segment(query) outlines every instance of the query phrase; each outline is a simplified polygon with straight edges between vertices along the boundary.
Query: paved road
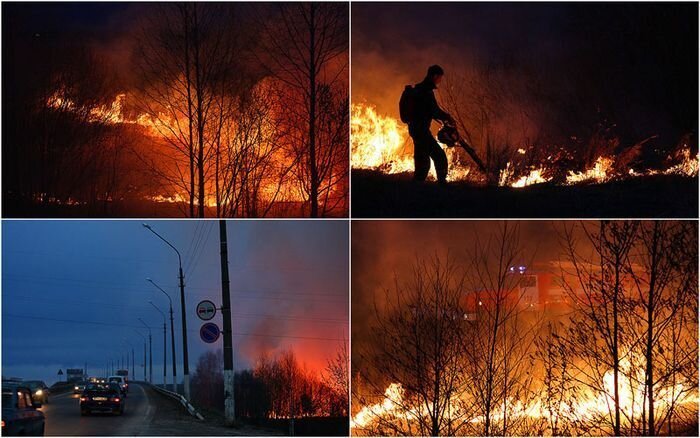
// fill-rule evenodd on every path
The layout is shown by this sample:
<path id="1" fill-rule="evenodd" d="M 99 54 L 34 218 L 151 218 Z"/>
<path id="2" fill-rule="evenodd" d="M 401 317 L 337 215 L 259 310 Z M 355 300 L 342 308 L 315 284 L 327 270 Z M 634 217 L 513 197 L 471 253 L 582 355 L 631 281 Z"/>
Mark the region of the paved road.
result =
<path id="1" fill-rule="evenodd" d="M 155 409 L 155 402 L 142 385 L 131 383 L 125 405 L 125 411 L 122 416 L 114 415 L 99 415 L 81 416 L 79 406 L 79 396 L 69 393 L 51 396 L 49 404 L 43 405 L 41 409 L 46 417 L 46 425 L 45 434 L 52 436 L 99 436 L 114 435 L 127 436 L 142 435 L 147 426 L 151 422 Z"/>
<path id="2" fill-rule="evenodd" d="M 46 417 L 45 435 L 50 436 L 249 436 L 260 435 L 265 436 L 280 435 L 279 431 L 251 426 L 243 426 L 232 428 L 223 426 L 223 420 L 207 416 L 206 421 L 200 421 L 191 416 L 178 402 L 162 395 L 150 388 L 132 381 L 129 386 L 130 390 L 126 399 L 124 415 L 95 414 L 88 416 L 80 416 L 79 396 L 68 393 L 50 396 L 50 404 L 43 405 L 41 409 Z"/>

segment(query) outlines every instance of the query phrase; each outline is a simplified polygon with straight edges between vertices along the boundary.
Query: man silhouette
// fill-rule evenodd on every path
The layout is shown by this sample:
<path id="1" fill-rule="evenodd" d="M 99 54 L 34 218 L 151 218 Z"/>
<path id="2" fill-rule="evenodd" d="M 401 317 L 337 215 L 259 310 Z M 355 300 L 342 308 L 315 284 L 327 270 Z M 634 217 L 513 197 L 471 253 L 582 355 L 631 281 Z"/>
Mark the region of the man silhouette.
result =
<path id="1" fill-rule="evenodd" d="M 412 117 L 408 124 L 409 132 L 414 144 L 414 164 L 415 168 L 414 181 L 425 181 L 430 169 L 430 162 L 432 158 L 436 171 L 437 179 L 440 184 L 445 184 L 446 182 L 448 164 L 446 155 L 435 139 L 430 130 L 432 119 L 453 124 L 453 118 L 438 106 L 433 90 L 437 88 L 444 75 L 443 69 L 437 65 L 432 65 L 428 69 L 425 79 L 414 86 L 412 96 Z"/>

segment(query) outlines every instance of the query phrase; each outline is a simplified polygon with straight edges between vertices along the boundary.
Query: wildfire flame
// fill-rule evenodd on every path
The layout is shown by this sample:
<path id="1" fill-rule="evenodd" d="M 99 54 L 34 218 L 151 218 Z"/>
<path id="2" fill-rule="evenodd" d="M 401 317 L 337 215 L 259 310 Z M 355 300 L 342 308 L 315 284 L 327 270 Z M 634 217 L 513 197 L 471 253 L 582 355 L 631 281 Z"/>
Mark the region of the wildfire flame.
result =
<path id="1" fill-rule="evenodd" d="M 127 97 L 127 93 L 118 93 L 110 103 L 90 108 L 81 107 L 61 90 L 57 90 L 45 102 L 47 108 L 86 115 L 87 121 L 91 123 L 100 123 L 108 125 L 130 124 L 141 127 L 146 135 L 155 139 L 164 138 L 168 135 L 180 131 L 179 127 L 187 125 L 184 121 L 175 119 L 169 115 L 161 112 L 154 114 L 144 113 L 130 114 L 125 111 Z M 260 188 L 260 193 L 272 199 L 283 191 L 284 195 L 280 200 L 286 202 L 305 202 L 306 198 L 301 188 L 291 182 L 285 183 L 282 191 L 274 182 L 266 182 Z M 143 198 L 153 202 L 178 204 L 190 202 L 188 196 L 181 193 L 173 192 L 147 196 Z M 206 207 L 216 207 L 217 203 L 216 196 L 208 193 L 205 200 Z M 395 137 L 390 140 L 399 143 L 405 134 L 396 133 Z M 286 160 L 284 156 L 280 156 L 279 160 Z M 342 190 L 337 186 L 333 191 Z M 194 205 L 198 205 L 197 199 Z M 407 161 L 406 170 L 409 165 Z M 412 169 L 412 159 L 410 165 Z"/>
<path id="2" fill-rule="evenodd" d="M 599 156 L 596 160 L 592 167 L 583 172 L 577 172 L 569 171 L 566 180 L 568 185 L 584 182 L 592 182 L 601 183 L 607 181 L 610 177 L 611 170 L 613 169 L 614 159 L 610 157 Z"/>
<path id="3" fill-rule="evenodd" d="M 379 115 L 374 107 L 360 104 L 352 104 L 351 112 L 352 164 L 354 168 L 369 169 L 377 169 L 385 173 L 392 174 L 414 171 L 414 163 L 410 147 L 406 148 L 406 142 L 408 138 L 408 131 L 405 125 L 391 117 Z M 451 181 L 467 180 L 471 173 L 471 169 L 460 162 L 460 158 L 455 149 L 447 149 L 446 153 L 449 165 L 447 179 Z"/>
<path id="4" fill-rule="evenodd" d="M 352 160 L 353 166 L 357 168 L 378 169 L 391 174 L 412 171 L 414 163 L 411 157 L 403 151 L 404 144 L 408 134 L 407 129 L 396 120 L 390 117 L 382 116 L 377 113 L 374 107 L 354 104 L 351 107 L 351 116 Z"/>
<path id="5" fill-rule="evenodd" d="M 391 174 L 413 171 L 413 160 L 411 151 L 406 145 L 408 134 L 406 126 L 392 117 L 380 115 L 372 105 L 353 104 L 351 110 L 352 160 L 353 168 L 378 170 L 384 173 Z M 615 157 L 601 155 L 587 168 L 582 171 L 569 170 L 564 180 L 557 183 L 568 185 L 587 183 L 598 184 L 625 177 L 636 177 L 660 174 L 673 174 L 693 177 L 698 174 L 698 156 L 693 156 L 689 147 L 685 144 L 675 158 L 681 162 L 662 171 L 650 170 L 638 171 L 631 169 L 619 174 L 615 170 Z M 552 156 L 548 156 L 547 163 L 529 166 L 526 170 L 518 170 L 513 162 L 508 162 L 505 167 L 498 172 L 498 185 L 520 188 L 536 184 L 551 182 L 555 173 L 551 168 Z M 475 173 L 471 172 L 472 168 L 467 164 L 461 162 L 457 148 L 446 148 L 449 164 L 448 181 L 462 181 L 474 178 Z M 515 150 L 518 155 L 527 155 L 528 147 L 519 147 Z M 481 183 L 486 181 L 480 176 Z"/>
<path id="6" fill-rule="evenodd" d="M 552 420 L 557 418 L 577 420 L 587 420 L 600 418 L 609 414 L 614 405 L 614 372 L 612 368 L 603 375 L 604 391 L 594 392 L 589 390 L 581 396 L 575 398 L 572 404 L 562 403 L 558 412 L 549 412 L 544 402 L 544 392 L 528 404 L 511 399 L 492 412 L 491 417 L 495 421 L 507 414 L 510 418 L 523 417 Z M 384 399 L 377 403 L 363 408 L 351 418 L 351 429 L 366 429 L 381 418 L 409 422 L 415 420 L 420 413 L 418 409 L 402 410 L 405 403 L 405 391 L 400 383 L 390 383 L 384 394 Z M 641 361 L 631 355 L 626 355 L 620 362 L 620 408 L 626 419 L 638 418 L 646 402 L 644 382 L 644 373 Z M 673 405 L 698 404 L 699 398 L 696 388 L 685 388 L 681 383 L 656 389 L 655 398 L 658 413 Z M 467 421 L 474 424 L 485 422 L 485 417 L 476 416 Z M 459 408 L 451 411 L 451 418 L 456 419 L 464 414 Z"/>
<path id="7" fill-rule="evenodd" d="M 688 176 L 694 176 L 698 175 L 698 169 L 699 157 L 697 156 L 692 157 L 690 149 L 687 145 L 683 145 L 685 146 L 680 150 L 681 159 L 682 159 L 681 163 L 671 167 L 664 172 L 667 174 L 676 174 Z"/>

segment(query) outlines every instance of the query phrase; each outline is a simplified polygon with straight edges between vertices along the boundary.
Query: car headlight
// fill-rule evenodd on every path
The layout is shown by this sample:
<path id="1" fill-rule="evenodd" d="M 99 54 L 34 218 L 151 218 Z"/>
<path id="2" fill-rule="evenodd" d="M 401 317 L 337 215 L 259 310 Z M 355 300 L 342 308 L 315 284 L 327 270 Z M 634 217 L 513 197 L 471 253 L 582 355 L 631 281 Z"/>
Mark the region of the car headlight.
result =
<path id="1" fill-rule="evenodd" d="M 80 388 L 77 386 L 75 386 L 74 389 L 77 390 Z"/>
<path id="2" fill-rule="evenodd" d="M 43 394 L 43 391 L 40 389 L 39 388 L 36 392 L 36 395 L 40 395 L 39 396 Z"/>

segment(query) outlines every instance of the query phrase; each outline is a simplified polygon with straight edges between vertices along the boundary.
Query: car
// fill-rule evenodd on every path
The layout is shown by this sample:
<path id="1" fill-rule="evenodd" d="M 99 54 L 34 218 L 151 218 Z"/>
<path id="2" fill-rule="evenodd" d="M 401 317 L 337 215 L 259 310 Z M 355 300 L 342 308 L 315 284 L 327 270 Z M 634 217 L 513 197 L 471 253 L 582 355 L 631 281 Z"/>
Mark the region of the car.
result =
<path id="1" fill-rule="evenodd" d="M 77 381 L 79 382 L 74 382 L 74 391 L 73 389 L 74 394 L 82 394 L 82 393 L 85 389 L 87 382 L 83 381 Z"/>
<path id="2" fill-rule="evenodd" d="M 22 383 L 8 382 L 2 381 L 2 436 L 18 436 L 22 435 L 43 436 L 45 429 L 45 418 L 44 413 L 38 410 L 41 406 L 40 402 L 32 397 L 32 391 Z"/>
<path id="3" fill-rule="evenodd" d="M 81 415 L 88 415 L 96 412 L 103 413 L 111 413 L 121 415 L 124 413 L 125 401 L 118 383 L 114 382 L 108 383 L 88 383 L 80 398 L 80 409 Z"/>
<path id="4" fill-rule="evenodd" d="M 128 384 L 124 376 L 114 375 L 115 376 L 110 376 L 107 378 L 107 382 L 114 382 L 118 384 L 119 384 L 120 388 L 121 388 L 122 394 L 126 395 L 128 391 Z"/>
<path id="5" fill-rule="evenodd" d="M 43 381 L 37 380 L 31 380 L 22 382 L 23 386 L 27 387 L 31 390 L 33 399 L 40 401 L 43 404 L 49 404 L 49 399 L 50 391 L 47 385 Z"/>

